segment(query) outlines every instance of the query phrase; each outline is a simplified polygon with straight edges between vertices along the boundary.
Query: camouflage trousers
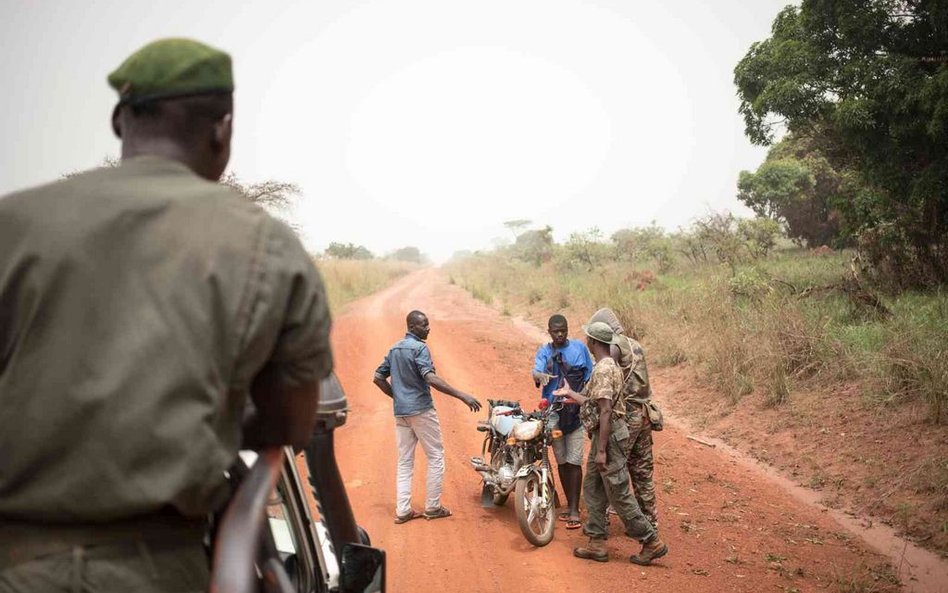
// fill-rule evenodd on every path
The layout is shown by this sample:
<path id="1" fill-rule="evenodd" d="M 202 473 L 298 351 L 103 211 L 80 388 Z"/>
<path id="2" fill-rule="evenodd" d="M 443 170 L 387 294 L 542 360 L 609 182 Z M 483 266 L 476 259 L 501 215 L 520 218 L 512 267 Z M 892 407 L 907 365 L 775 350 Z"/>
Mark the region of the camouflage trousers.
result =
<path id="1" fill-rule="evenodd" d="M 608 537 L 606 510 L 610 503 L 623 523 L 627 535 L 641 542 L 650 541 L 655 535 L 655 528 L 643 514 L 630 490 L 630 479 L 627 464 L 626 451 L 628 447 L 624 424 L 615 427 L 618 433 L 610 436 L 607 448 L 607 470 L 601 473 L 594 460 L 599 446 L 599 431 L 593 433 L 583 485 L 583 492 L 588 514 L 584 531 L 590 538 L 603 539 Z"/>
<path id="2" fill-rule="evenodd" d="M 628 469 L 635 498 L 643 513 L 653 525 L 657 526 L 657 517 L 656 496 L 653 476 L 654 464 L 652 446 L 652 429 L 643 406 L 639 404 L 633 404 L 628 407 L 626 417 L 629 433 L 626 453 L 628 460 Z"/>
<path id="3" fill-rule="evenodd" d="M 208 559 L 201 542 L 152 543 L 140 540 L 116 544 L 89 546 L 74 546 L 70 549 L 7 566 L 0 566 L 0 593 L 128 593 L 185 593 L 206 591 L 209 583 Z"/>

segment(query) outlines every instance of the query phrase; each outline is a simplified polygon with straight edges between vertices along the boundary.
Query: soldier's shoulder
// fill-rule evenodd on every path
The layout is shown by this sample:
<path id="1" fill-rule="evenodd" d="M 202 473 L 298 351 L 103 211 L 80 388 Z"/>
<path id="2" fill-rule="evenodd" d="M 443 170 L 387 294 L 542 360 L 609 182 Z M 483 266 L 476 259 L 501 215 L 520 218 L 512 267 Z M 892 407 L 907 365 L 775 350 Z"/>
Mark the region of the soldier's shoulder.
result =
<path id="1" fill-rule="evenodd" d="M 72 187 L 83 184 L 89 172 L 72 174 L 72 175 L 14 191 L 4 195 L 0 196 L 0 204 L 8 208 L 33 200 L 42 196 L 60 194 L 68 190 Z"/>
<path id="2" fill-rule="evenodd" d="M 607 375 L 617 372 L 621 372 L 617 363 L 610 357 L 605 357 L 600 360 L 594 365 L 593 372 L 594 374 Z"/>
<path id="3" fill-rule="evenodd" d="M 641 344 L 636 340 L 630 337 L 628 339 L 631 349 L 633 355 L 638 358 L 644 358 L 645 353 L 643 348 Z"/>

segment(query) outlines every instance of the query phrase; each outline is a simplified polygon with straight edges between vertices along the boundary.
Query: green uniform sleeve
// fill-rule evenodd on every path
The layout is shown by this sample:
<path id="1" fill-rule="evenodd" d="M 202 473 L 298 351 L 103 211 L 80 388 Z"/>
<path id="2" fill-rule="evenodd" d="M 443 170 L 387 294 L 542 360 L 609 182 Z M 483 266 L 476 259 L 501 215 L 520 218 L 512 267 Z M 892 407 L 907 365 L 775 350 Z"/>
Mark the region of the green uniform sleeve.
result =
<path id="1" fill-rule="evenodd" d="M 275 299 L 274 306 L 282 312 L 277 338 L 268 365 L 278 371 L 287 385 L 294 386 L 313 383 L 329 375 L 333 367 L 333 363 L 329 338 L 331 323 L 327 296 L 322 279 L 310 255 L 306 252 L 293 231 L 283 223 L 274 220 L 269 252 L 273 277 L 275 281 L 274 294 L 283 297 Z"/>

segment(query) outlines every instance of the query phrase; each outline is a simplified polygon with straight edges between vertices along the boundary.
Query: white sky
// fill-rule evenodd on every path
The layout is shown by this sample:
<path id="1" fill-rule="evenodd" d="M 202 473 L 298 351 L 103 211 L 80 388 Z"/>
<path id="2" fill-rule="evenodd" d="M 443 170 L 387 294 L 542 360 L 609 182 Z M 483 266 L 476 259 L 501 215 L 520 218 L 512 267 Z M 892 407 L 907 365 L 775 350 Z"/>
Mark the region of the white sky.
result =
<path id="1" fill-rule="evenodd" d="M 0 1 L 0 77 L 5 87 L 0 112 L 0 194 L 50 180 L 65 172 L 92 167 L 120 150 L 108 124 L 115 97 L 104 78 L 133 50 L 159 37 L 187 35 L 229 51 L 234 58 L 236 86 L 235 144 L 230 169 L 249 182 L 272 178 L 299 183 L 305 193 L 292 214 L 311 250 L 323 249 L 330 241 L 355 242 L 379 254 L 413 244 L 440 262 L 457 250 L 489 247 L 497 237 L 512 237 L 501 222 L 518 217 L 553 226 L 557 239 L 596 225 L 605 232 L 653 221 L 671 230 L 714 208 L 746 212 L 735 199 L 738 171 L 756 168 L 766 152 L 745 140 L 733 82 L 733 68 L 752 42 L 766 38 L 775 15 L 789 0 L 640 2 L 629 0 L 337 0 L 278 2 L 116 0 L 110 1 Z"/>

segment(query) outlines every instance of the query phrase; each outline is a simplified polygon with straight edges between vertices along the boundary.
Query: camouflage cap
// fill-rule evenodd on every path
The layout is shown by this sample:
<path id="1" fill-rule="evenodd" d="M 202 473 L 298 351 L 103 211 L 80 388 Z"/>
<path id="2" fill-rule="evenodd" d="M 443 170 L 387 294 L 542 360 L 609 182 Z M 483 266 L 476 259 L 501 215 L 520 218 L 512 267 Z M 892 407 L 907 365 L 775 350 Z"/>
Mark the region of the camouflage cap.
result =
<path id="1" fill-rule="evenodd" d="M 596 321 L 582 326 L 584 333 L 588 336 L 600 342 L 608 344 L 618 344 L 619 341 L 612 329 L 608 324 L 602 321 Z"/>
<path id="2" fill-rule="evenodd" d="M 143 47 L 131 55 L 114 71 L 108 76 L 108 82 L 119 94 L 121 103 L 138 104 L 153 100 L 203 94 L 232 93 L 234 88 L 231 59 L 228 54 L 194 40 L 179 38 L 170 38 L 155 41 Z"/>

